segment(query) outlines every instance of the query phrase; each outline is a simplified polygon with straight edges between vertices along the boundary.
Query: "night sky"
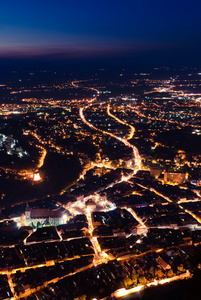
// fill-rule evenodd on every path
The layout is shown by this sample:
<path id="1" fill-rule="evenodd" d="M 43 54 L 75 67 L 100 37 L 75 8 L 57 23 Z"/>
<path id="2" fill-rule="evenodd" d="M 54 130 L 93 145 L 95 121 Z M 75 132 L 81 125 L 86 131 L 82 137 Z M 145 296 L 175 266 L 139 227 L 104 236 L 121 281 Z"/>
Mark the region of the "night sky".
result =
<path id="1" fill-rule="evenodd" d="M 201 0 L 171 0 L 167 1 L 161 0 L 85 0 L 57 0 L 18 0 L 1 1 L 0 14 L 0 60 L 18 59 L 68 60 L 92 59 L 96 60 L 105 59 L 113 59 L 131 62 L 162 64 L 193 64 L 201 66 L 201 57 L 200 53 L 201 43 Z"/>

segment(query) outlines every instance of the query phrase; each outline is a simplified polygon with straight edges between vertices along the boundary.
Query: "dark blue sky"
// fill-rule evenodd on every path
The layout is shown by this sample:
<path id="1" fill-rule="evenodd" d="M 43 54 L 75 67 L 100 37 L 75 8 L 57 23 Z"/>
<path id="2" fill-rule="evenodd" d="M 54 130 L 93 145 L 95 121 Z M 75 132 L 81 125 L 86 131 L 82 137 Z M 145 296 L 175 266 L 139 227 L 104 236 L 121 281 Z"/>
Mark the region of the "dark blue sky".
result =
<path id="1" fill-rule="evenodd" d="M 7 59 L 13 58 L 26 59 L 47 59 L 54 60 L 114 58 L 150 62 L 160 62 L 166 64 L 173 62 L 201 64 L 200 52 L 201 42 L 201 0 L 171 0 L 167 1 L 161 0 L 92 0 L 25 0 L 8 0 L 1 1 L 0 14 L 0 58 Z"/>

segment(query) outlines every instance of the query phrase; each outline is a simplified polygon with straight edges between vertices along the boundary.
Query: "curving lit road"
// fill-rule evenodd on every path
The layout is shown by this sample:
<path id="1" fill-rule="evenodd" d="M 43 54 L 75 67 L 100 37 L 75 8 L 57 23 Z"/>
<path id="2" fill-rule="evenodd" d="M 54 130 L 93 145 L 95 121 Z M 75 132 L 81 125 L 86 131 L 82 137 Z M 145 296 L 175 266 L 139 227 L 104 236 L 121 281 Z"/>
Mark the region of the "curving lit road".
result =
<path id="1" fill-rule="evenodd" d="M 127 289 L 123 288 L 115 291 L 112 295 L 113 296 L 117 298 L 119 298 L 132 294 L 139 292 L 147 287 L 160 285 L 168 283 L 175 281 L 184 279 L 188 279 L 192 277 L 192 276 L 188 270 L 186 272 L 180 275 L 179 275 L 169 278 L 158 280 L 154 280 L 154 281 L 149 283 L 145 285 L 140 285 L 130 289 Z"/>
<path id="2" fill-rule="evenodd" d="M 129 140 L 133 138 L 135 132 L 135 128 L 131 125 L 124 121 L 123 121 L 110 112 L 110 106 L 108 103 L 107 110 L 107 114 L 118 122 L 122 124 L 130 127 L 130 131 L 128 136 L 127 139 Z"/>
<path id="3" fill-rule="evenodd" d="M 123 138 L 119 137 L 114 134 L 104 130 L 102 130 L 98 128 L 88 121 L 86 119 L 84 115 L 84 110 L 91 106 L 93 103 L 85 107 L 80 108 L 79 113 L 82 120 L 85 124 L 91 128 L 104 134 L 107 135 L 111 136 L 111 137 L 120 141 L 126 145 L 128 147 L 132 149 L 135 162 L 135 169 L 133 173 L 131 174 L 130 179 L 133 175 L 133 174 L 137 173 L 137 171 L 142 169 L 142 164 L 138 149 L 133 145 L 125 138 Z"/>

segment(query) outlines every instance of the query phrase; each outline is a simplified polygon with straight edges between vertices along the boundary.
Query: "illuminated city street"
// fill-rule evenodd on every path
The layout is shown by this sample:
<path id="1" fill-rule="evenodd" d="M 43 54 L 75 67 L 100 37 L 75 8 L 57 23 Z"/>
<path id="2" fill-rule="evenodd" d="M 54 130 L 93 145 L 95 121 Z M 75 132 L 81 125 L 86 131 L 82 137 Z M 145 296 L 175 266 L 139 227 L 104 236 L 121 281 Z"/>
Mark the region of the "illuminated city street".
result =
<path id="1" fill-rule="evenodd" d="M 21 141 L 8 133 L 1 135 L 2 152 L 10 158 L 11 163 L 1 167 L 2 178 L 18 180 L 25 190 L 31 191 L 29 201 L 17 197 L 8 212 L 3 210 L 2 223 L 3 232 L 1 252 L 3 257 L 7 257 L 7 265 L 2 258 L 1 276 L 6 279 L 8 288 L 14 299 L 41 298 L 47 290 L 60 296 L 60 289 L 56 291 L 56 286 L 69 286 L 70 293 L 76 298 L 82 290 L 80 281 L 87 286 L 89 277 L 99 287 L 114 281 L 111 292 L 109 287 L 105 288 L 105 295 L 112 295 L 119 298 L 143 291 L 149 287 L 192 278 L 194 271 L 190 264 L 187 252 L 193 246 L 199 249 L 201 216 L 200 211 L 200 177 L 193 177 L 193 170 L 197 170 L 201 167 L 200 155 L 190 154 L 181 148 L 172 150 L 165 139 L 159 140 L 159 131 L 166 135 L 173 131 L 188 127 L 192 136 L 199 138 L 200 132 L 198 94 L 185 94 L 185 98 L 177 101 L 176 97 L 183 97 L 182 91 L 174 91 L 181 84 L 174 79 L 167 81 L 146 79 L 147 91 L 142 92 L 144 99 L 140 102 L 133 96 L 109 97 L 104 95 L 110 92 L 102 83 L 91 80 L 71 80 L 55 87 L 59 90 L 68 90 L 75 95 L 71 102 L 53 99 L 43 100 L 27 99 L 28 105 L 2 106 L 2 116 L 7 123 L 15 115 L 24 120 L 25 115 L 29 116 L 26 130 L 22 129 L 22 137 L 26 142 L 24 147 Z M 19 242 L 12 237 L 7 239 L 7 226 L 12 228 L 19 237 Z M 75 295 L 71 284 L 74 280 L 79 287 Z M 104 298 L 97 287 L 94 298 Z M 9 189 L 1 194 L 2 199 L 8 195 Z M 167 107 L 167 99 L 171 98 L 171 106 Z M 188 100 L 191 108 L 189 113 L 186 107 Z M 138 81 L 131 81 L 133 85 L 140 85 Z M 16 126 L 16 136 L 21 135 Z M 41 190 L 41 194 L 33 192 L 37 189 Z M 90 295 L 90 287 L 84 292 Z M 19 212 L 14 214 L 16 204 Z M 180 263 L 174 259 L 178 255 Z M 80 92 L 80 99 L 75 99 Z"/>

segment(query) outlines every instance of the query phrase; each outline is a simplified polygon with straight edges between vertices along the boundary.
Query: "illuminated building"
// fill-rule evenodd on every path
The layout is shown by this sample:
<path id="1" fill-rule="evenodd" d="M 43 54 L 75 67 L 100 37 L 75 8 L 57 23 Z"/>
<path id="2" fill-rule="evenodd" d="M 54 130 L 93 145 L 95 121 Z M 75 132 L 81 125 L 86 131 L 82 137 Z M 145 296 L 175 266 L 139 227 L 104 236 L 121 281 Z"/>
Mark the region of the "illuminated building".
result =
<path id="1" fill-rule="evenodd" d="M 170 182 L 180 184 L 186 182 L 188 179 L 188 175 L 185 173 L 168 172 L 167 172 L 164 172 L 164 183 Z"/>
<path id="2" fill-rule="evenodd" d="M 64 218 L 63 218 L 60 210 L 59 209 L 53 210 L 51 210 L 47 208 L 30 208 L 27 204 L 27 207 L 25 211 L 25 216 L 26 220 L 25 222 L 26 226 L 38 227 L 39 225 L 42 226 L 48 225 L 57 226 L 64 223 Z"/>
<path id="3" fill-rule="evenodd" d="M 151 167 L 150 170 L 150 175 L 156 178 L 157 178 L 161 175 L 162 171 L 162 168 L 158 167 Z"/>

